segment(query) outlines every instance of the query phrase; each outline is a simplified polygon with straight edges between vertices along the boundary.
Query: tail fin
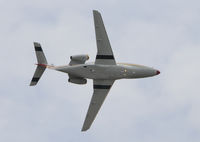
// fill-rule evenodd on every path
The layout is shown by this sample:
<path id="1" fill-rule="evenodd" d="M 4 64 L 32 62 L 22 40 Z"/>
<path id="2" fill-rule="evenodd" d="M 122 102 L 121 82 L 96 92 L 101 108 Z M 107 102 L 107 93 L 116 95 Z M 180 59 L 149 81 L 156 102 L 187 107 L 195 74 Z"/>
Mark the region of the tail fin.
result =
<path id="1" fill-rule="evenodd" d="M 46 58 L 41 47 L 40 43 L 34 42 L 34 46 L 37 59 L 38 64 L 37 65 L 36 63 L 37 67 L 35 71 L 34 75 L 31 81 L 30 86 L 33 86 L 37 84 L 39 80 L 46 68 L 48 63 L 47 62 Z"/>

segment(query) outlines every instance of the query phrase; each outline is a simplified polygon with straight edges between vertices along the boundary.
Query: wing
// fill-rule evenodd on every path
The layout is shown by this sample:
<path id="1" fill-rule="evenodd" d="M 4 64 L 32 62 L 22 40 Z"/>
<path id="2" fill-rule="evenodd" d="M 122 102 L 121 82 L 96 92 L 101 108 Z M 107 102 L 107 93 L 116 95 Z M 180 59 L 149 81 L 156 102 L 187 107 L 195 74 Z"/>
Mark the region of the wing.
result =
<path id="1" fill-rule="evenodd" d="M 114 82 L 114 80 L 93 80 L 93 84 L 94 92 L 90 103 L 86 117 L 82 128 L 82 131 L 85 131 L 89 129 L 95 118 L 106 97 L 108 93 Z"/>
<path id="2" fill-rule="evenodd" d="M 103 21 L 101 15 L 98 11 L 94 10 L 93 13 L 94 19 L 95 31 L 96 35 L 97 51 L 96 59 L 95 64 L 114 65 L 116 65 L 116 64 L 112 50 L 107 34 L 105 29 Z"/>

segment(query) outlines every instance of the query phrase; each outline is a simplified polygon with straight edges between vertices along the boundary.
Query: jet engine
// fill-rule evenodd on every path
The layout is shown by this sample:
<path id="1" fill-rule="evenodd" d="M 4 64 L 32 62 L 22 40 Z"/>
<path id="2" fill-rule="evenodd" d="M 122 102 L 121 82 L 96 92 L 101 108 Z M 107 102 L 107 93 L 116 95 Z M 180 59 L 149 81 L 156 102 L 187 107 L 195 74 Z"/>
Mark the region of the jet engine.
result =
<path id="1" fill-rule="evenodd" d="M 71 61 L 70 61 L 69 65 L 75 65 L 80 64 L 84 64 L 86 61 L 87 59 L 88 61 L 89 57 L 88 55 L 73 55 L 75 56 L 70 56 Z"/>
<path id="2" fill-rule="evenodd" d="M 89 59 L 89 56 L 87 55 L 73 55 L 75 56 L 70 56 L 70 59 L 74 61 L 79 61 L 84 62 Z"/>
<path id="3" fill-rule="evenodd" d="M 86 84 L 87 82 L 87 80 L 83 78 L 69 78 L 68 81 L 69 82 L 77 84 Z"/>

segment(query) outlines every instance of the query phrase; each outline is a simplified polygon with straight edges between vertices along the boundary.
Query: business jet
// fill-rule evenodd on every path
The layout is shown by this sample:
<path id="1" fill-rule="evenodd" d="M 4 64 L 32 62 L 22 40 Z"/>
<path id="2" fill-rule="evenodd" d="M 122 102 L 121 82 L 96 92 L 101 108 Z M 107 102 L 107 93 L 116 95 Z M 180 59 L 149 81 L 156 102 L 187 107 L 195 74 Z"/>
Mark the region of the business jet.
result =
<path id="1" fill-rule="evenodd" d="M 46 58 L 41 47 L 40 43 L 34 41 L 34 46 L 37 59 L 37 67 L 35 71 L 34 75 L 31 81 L 30 86 L 36 85 L 41 77 L 46 68 L 51 69 L 65 73 L 67 73 L 69 77 L 68 82 L 78 84 L 86 84 L 88 79 L 93 79 L 93 94 L 86 116 L 82 129 L 82 131 L 88 130 L 91 126 L 106 97 L 109 91 L 116 80 L 123 79 L 132 79 L 150 77 L 160 74 L 159 70 L 149 67 L 141 65 L 124 63 L 117 63 L 114 56 L 103 21 L 101 15 L 98 11 L 94 10 L 93 12 L 95 31 L 96 35 L 97 53 L 96 58 L 94 63 L 84 63 L 89 59 L 89 55 L 75 55 L 70 57 L 71 60 L 68 65 L 58 66 L 48 65 Z"/>

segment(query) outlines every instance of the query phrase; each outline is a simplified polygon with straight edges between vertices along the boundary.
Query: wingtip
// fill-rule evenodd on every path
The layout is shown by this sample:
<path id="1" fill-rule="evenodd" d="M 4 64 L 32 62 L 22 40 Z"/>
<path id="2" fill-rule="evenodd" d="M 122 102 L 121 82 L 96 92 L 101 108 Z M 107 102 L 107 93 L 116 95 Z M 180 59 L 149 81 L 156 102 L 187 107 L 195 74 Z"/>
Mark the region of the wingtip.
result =
<path id="1" fill-rule="evenodd" d="M 35 85 L 32 81 L 29 85 L 30 86 L 35 86 L 36 84 Z"/>
<path id="2" fill-rule="evenodd" d="M 90 127 L 84 126 L 84 124 L 81 130 L 83 132 L 87 131 Z"/>
<path id="3" fill-rule="evenodd" d="M 82 132 L 86 132 L 89 128 L 82 128 L 81 130 Z"/>
<path id="4" fill-rule="evenodd" d="M 38 46 L 36 47 L 41 46 L 39 42 L 33 42 L 35 47 L 36 46 Z"/>
<path id="5" fill-rule="evenodd" d="M 93 13 L 101 13 L 97 10 L 93 10 Z"/>

